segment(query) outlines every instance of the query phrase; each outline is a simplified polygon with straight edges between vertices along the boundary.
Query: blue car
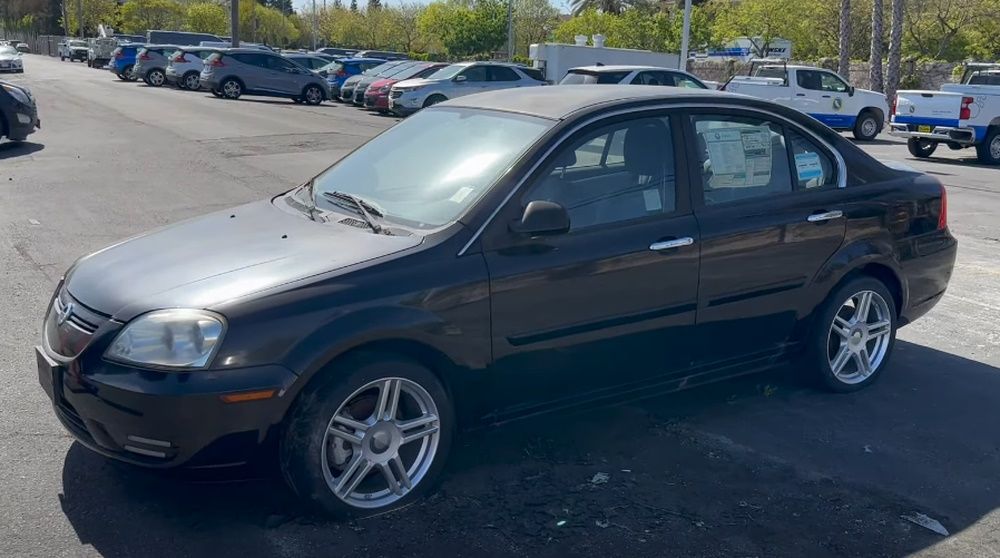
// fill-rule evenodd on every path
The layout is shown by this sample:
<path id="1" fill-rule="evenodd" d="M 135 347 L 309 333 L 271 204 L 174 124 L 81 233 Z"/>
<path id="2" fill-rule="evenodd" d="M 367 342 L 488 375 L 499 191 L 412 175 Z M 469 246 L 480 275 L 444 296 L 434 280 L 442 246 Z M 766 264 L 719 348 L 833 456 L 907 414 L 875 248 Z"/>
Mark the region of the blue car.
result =
<path id="1" fill-rule="evenodd" d="M 120 79 L 126 81 L 134 81 L 138 78 L 133 74 L 133 69 L 136 59 L 138 50 L 146 46 L 142 44 L 122 44 L 113 51 L 111 59 L 108 65 L 108 69 L 116 75 Z"/>
<path id="2" fill-rule="evenodd" d="M 335 98 L 339 97 L 341 85 L 350 77 L 361 73 L 369 69 L 381 65 L 387 61 L 383 59 L 373 58 L 342 58 L 320 69 L 321 72 L 326 72 L 325 76 L 329 85 L 331 93 L 331 98 Z"/>

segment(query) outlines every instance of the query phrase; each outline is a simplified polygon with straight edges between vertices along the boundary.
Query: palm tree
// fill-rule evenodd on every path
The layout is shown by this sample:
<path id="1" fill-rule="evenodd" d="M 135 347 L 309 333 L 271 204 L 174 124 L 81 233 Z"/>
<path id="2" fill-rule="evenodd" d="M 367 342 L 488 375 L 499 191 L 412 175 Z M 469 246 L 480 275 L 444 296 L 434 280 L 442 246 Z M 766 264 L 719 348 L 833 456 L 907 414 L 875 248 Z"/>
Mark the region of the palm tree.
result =
<path id="1" fill-rule="evenodd" d="M 850 0 L 841 0 L 839 34 L 839 50 L 838 73 L 846 79 L 849 79 L 850 59 L 850 37 L 851 33 L 850 4 Z"/>
<path id="2" fill-rule="evenodd" d="M 629 0 L 572 0 L 570 6 L 572 15 L 578 15 L 588 9 L 594 9 L 605 13 L 616 14 L 620 14 L 624 9 L 630 5 Z"/>
<path id="3" fill-rule="evenodd" d="M 882 69 L 883 47 L 883 0 L 873 0 L 872 21 L 872 28 L 870 54 L 869 59 L 870 63 L 869 80 L 871 89 L 877 91 L 883 91 L 883 74 Z"/>
<path id="4" fill-rule="evenodd" d="M 900 72 L 901 52 L 902 30 L 904 11 L 904 0 L 892 0 L 891 17 L 891 27 L 889 44 L 888 59 L 886 82 L 886 88 L 885 92 L 890 100 L 894 98 L 900 82 Z"/>

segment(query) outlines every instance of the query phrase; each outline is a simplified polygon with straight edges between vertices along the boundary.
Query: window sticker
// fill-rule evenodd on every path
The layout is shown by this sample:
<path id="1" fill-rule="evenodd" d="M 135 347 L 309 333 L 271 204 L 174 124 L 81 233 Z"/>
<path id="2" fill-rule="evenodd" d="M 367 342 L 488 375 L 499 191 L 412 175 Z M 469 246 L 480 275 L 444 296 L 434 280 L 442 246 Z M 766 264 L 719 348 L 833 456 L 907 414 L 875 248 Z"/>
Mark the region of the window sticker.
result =
<path id="1" fill-rule="evenodd" d="M 660 190 L 653 188 L 651 189 L 647 189 L 643 191 L 643 195 L 645 204 L 645 209 L 649 212 L 662 210 L 662 203 L 660 197 Z"/>
<path id="2" fill-rule="evenodd" d="M 712 174 L 710 186 L 714 188 L 746 186 L 764 186 L 770 184 L 772 167 L 770 129 L 766 126 L 733 128 L 709 130 L 703 133 L 707 148 Z"/>
<path id="3" fill-rule="evenodd" d="M 456 203 L 462 203 L 467 196 L 473 192 L 473 189 L 469 187 L 463 187 L 458 189 L 454 195 L 449 200 Z"/>
<path id="4" fill-rule="evenodd" d="M 816 179 L 816 183 L 823 183 L 824 175 L 819 155 L 815 153 L 806 152 L 797 154 L 794 157 L 796 169 L 799 181 L 806 181 Z"/>

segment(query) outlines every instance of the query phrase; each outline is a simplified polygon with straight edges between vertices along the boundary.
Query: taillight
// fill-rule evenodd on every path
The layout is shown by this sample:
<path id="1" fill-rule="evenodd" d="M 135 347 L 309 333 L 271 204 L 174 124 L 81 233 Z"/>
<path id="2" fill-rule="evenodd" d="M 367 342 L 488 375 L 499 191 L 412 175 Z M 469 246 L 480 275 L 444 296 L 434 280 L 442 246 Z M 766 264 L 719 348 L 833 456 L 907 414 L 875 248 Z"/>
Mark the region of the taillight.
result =
<path id="1" fill-rule="evenodd" d="M 941 197 L 939 215 L 937 228 L 939 230 L 943 230 L 947 228 L 947 193 L 945 188 L 943 184 L 941 186 Z"/>
<path id="2" fill-rule="evenodd" d="M 344 77 L 348 74 L 342 69 L 341 69 L 337 71 L 335 75 L 338 77 Z"/>
<path id="3" fill-rule="evenodd" d="M 962 97 L 961 103 L 960 114 L 960 120 L 966 120 L 971 118 L 971 110 L 970 105 L 974 103 L 974 98 L 970 97 Z"/>
<path id="4" fill-rule="evenodd" d="M 177 52 L 174 56 L 172 60 L 173 62 L 178 63 L 185 63 L 189 61 L 185 58 L 185 53 L 181 52 Z"/>
<path id="5" fill-rule="evenodd" d="M 218 68 L 220 67 L 224 67 L 225 65 L 222 61 L 221 57 L 217 57 L 210 62 L 210 66 Z"/>
<path id="6" fill-rule="evenodd" d="M 894 96 L 891 102 L 890 107 L 890 117 L 895 115 L 896 113 L 897 106 L 898 100 L 898 96 Z"/>
<path id="7" fill-rule="evenodd" d="M 149 56 L 148 53 L 144 53 L 138 58 L 141 60 L 147 61 L 152 59 L 153 58 Z"/>
<path id="8" fill-rule="evenodd" d="M 124 55 L 120 52 L 118 52 L 114 54 L 115 59 L 120 59 L 124 58 Z"/>

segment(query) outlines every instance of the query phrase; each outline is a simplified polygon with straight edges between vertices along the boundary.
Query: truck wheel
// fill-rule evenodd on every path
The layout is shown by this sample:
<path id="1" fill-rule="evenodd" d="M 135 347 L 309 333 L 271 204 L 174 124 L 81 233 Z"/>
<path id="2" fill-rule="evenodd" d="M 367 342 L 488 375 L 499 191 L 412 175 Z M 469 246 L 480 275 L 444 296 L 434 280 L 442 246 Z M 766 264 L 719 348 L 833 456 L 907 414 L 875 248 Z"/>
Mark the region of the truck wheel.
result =
<path id="1" fill-rule="evenodd" d="M 61 55 L 60 56 L 60 61 L 63 62 L 65 61 L 65 56 Z"/>
<path id="2" fill-rule="evenodd" d="M 976 144 L 976 150 L 979 161 L 985 164 L 996 165 L 1000 164 L 1000 128 L 995 127 L 991 127 L 988 132 L 984 141 L 980 144 Z"/>
<path id="3" fill-rule="evenodd" d="M 869 141 L 875 139 L 879 132 L 881 127 L 881 123 L 876 113 L 872 111 L 863 111 L 858 118 L 853 129 L 853 134 L 856 140 Z"/>
<path id="4" fill-rule="evenodd" d="M 910 138 L 907 143 L 908 151 L 914 156 L 920 158 L 926 158 L 931 156 L 937 147 L 937 143 L 935 142 L 919 138 Z"/>

